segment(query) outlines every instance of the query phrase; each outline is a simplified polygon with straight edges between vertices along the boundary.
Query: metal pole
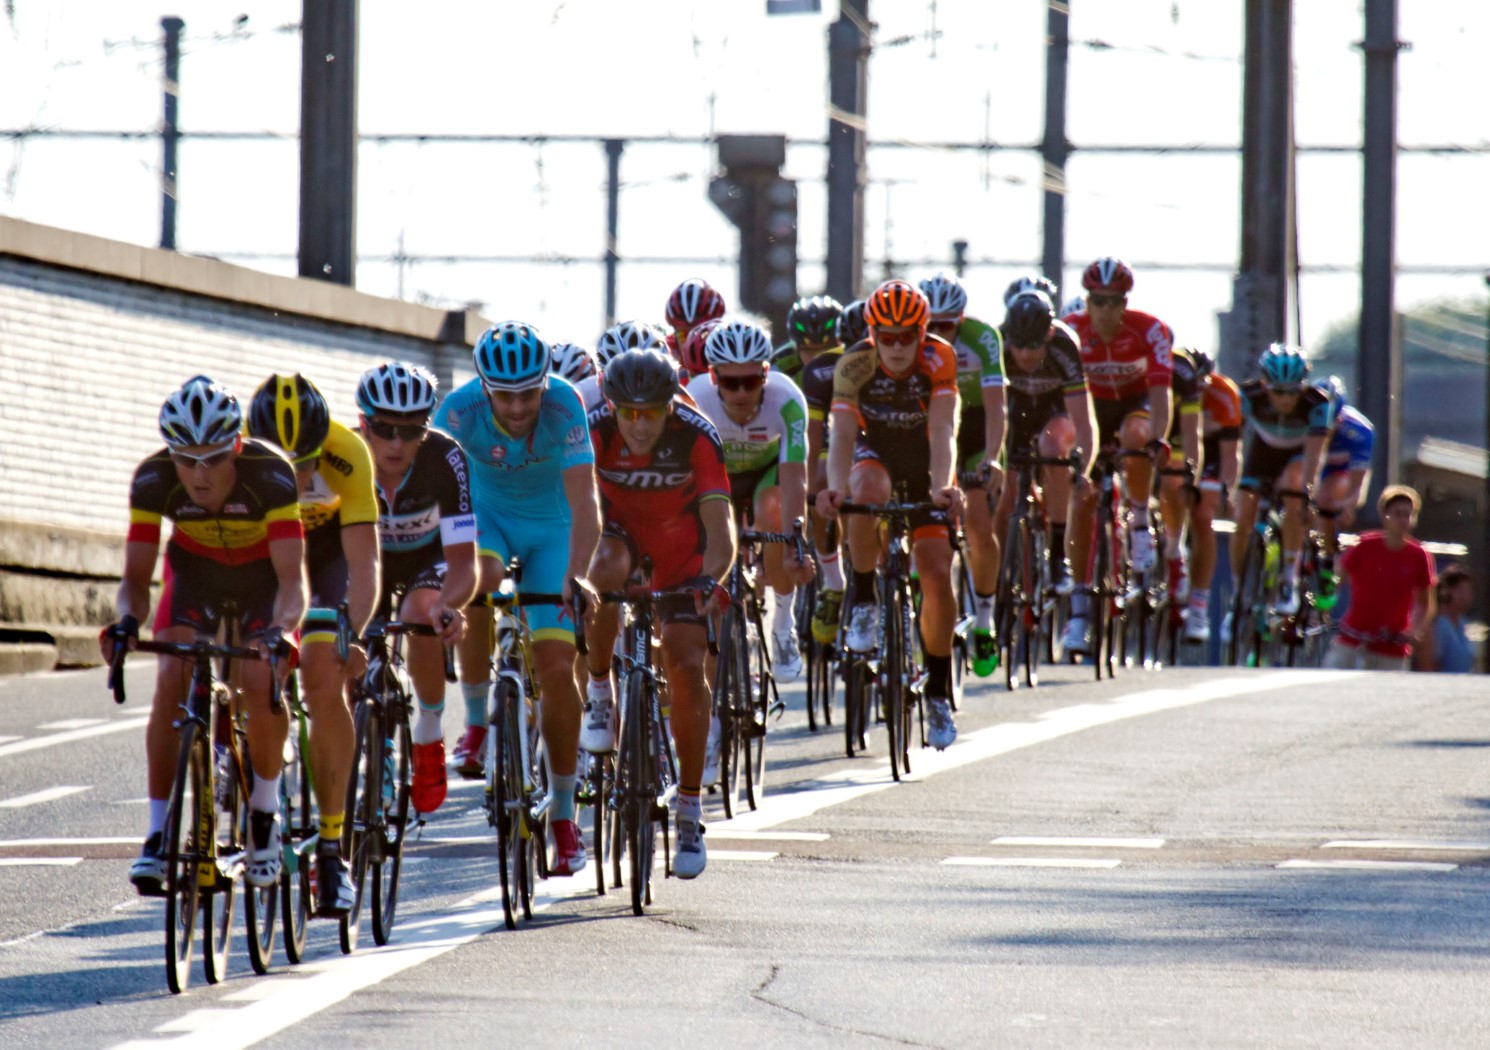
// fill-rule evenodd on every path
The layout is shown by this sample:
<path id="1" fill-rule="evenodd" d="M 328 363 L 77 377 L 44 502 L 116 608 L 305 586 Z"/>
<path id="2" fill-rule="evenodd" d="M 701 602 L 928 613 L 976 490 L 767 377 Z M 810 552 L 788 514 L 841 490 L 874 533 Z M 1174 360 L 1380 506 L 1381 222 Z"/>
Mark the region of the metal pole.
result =
<path id="1" fill-rule="evenodd" d="M 967 262 L 967 252 L 969 245 L 968 241 L 959 239 L 952 242 L 953 254 L 953 262 L 955 274 L 960 278 L 964 276 Z"/>
<path id="2" fill-rule="evenodd" d="M 1486 415 L 1485 460 L 1486 469 L 1484 503 L 1482 510 L 1482 520 L 1485 530 L 1480 560 L 1480 569 L 1475 586 L 1482 618 L 1490 620 L 1490 305 L 1487 305 L 1486 329 L 1487 335 Z M 1486 286 L 1490 292 L 1490 269 L 1483 275 Z M 1486 669 L 1490 672 L 1490 659 L 1486 659 Z"/>
<path id="3" fill-rule="evenodd" d="M 1375 425 L 1378 437 L 1373 458 L 1371 508 L 1382 486 L 1398 481 L 1401 467 L 1401 358 L 1394 301 L 1394 260 L 1396 136 L 1397 0 L 1367 0 L 1365 11 L 1365 96 L 1363 162 L 1363 232 L 1360 323 L 1357 364 L 1358 404 Z"/>
<path id="4" fill-rule="evenodd" d="M 1042 144 L 1044 199 L 1042 272 L 1059 286 L 1063 285 L 1064 263 L 1064 210 L 1066 190 L 1065 167 L 1069 152 L 1065 129 L 1068 52 L 1069 48 L 1068 29 L 1070 2 L 1051 1 L 1047 9 L 1045 128 Z"/>
<path id="5" fill-rule="evenodd" d="M 870 24 L 868 18 L 868 0 L 840 0 L 840 16 L 829 28 L 829 62 L 830 108 L 828 134 L 826 284 L 828 293 L 846 303 L 858 297 L 863 283 L 865 124 L 865 106 L 867 95 L 867 59 L 870 52 Z"/>
<path id="6" fill-rule="evenodd" d="M 349 286 L 355 285 L 356 239 L 357 71 L 357 30 L 360 0 L 302 0 L 302 84 L 299 259 L 298 274 Z"/>
<path id="7" fill-rule="evenodd" d="M 180 40 L 185 21 L 178 16 L 166 16 L 160 21 L 165 33 L 164 46 L 164 116 L 162 132 L 163 155 L 162 174 L 162 205 L 160 247 L 169 250 L 176 249 L 177 173 L 179 74 Z"/>
<path id="8" fill-rule="evenodd" d="M 604 142 L 607 158 L 608 175 L 607 190 L 607 226 L 605 260 L 606 286 L 605 299 L 605 323 L 607 328 L 616 323 L 617 280 L 619 257 L 618 250 L 619 168 L 625 141 L 618 139 L 608 139 Z"/>

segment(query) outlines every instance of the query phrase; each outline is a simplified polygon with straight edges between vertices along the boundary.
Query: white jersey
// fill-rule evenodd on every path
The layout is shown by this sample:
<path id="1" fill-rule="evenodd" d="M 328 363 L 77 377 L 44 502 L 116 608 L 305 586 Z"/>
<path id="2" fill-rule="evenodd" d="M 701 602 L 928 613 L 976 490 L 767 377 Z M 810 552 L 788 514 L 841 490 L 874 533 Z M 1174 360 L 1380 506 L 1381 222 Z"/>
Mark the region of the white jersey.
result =
<path id="1" fill-rule="evenodd" d="M 714 424 L 723 444 L 727 471 L 732 475 L 763 469 L 776 462 L 806 464 L 806 400 L 792 379 L 774 369 L 767 374 L 761 405 L 755 416 L 745 424 L 737 423 L 729 417 L 720 398 L 718 387 L 709 377 L 701 375 L 688 386 L 688 394 L 694 398 L 700 412 Z"/>
<path id="2" fill-rule="evenodd" d="M 600 386 L 600 374 L 586 378 L 574 384 L 576 390 L 582 399 L 587 413 L 598 407 L 605 401 Z"/>

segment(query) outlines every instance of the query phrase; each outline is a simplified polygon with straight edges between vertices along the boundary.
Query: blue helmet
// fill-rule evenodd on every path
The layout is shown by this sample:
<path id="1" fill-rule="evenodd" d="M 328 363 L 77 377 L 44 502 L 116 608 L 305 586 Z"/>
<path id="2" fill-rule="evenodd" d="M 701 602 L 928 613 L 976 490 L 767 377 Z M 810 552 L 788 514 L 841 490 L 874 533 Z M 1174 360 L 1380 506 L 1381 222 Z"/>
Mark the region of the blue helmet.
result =
<path id="1" fill-rule="evenodd" d="M 547 378 L 552 359 L 550 349 L 534 327 L 519 321 L 507 321 L 494 326 L 482 335 L 474 350 L 475 368 L 484 386 L 490 390 L 519 391 L 541 386 Z"/>
<path id="2" fill-rule="evenodd" d="M 1302 348 L 1294 345 L 1283 343 L 1273 343 L 1259 358 L 1259 370 L 1265 382 L 1271 386 L 1279 387 L 1302 388 L 1309 373 L 1309 362 Z"/>

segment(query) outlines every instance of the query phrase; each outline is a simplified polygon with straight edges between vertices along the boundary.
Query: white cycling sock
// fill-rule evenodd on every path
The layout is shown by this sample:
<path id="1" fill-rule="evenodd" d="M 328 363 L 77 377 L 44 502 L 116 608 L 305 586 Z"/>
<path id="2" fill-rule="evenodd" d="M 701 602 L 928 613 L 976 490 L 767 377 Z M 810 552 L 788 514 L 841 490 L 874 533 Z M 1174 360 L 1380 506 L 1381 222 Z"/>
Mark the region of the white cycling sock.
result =
<path id="1" fill-rule="evenodd" d="M 424 745 L 443 740 L 443 729 L 442 725 L 443 703 L 439 708 L 429 709 L 421 701 L 419 711 L 412 730 L 412 742 L 417 745 Z"/>
<path id="2" fill-rule="evenodd" d="M 783 634 L 789 631 L 795 632 L 795 609 L 794 592 L 783 593 L 776 590 L 774 594 L 774 604 L 772 618 L 772 633 L 777 634 Z"/>
<path id="3" fill-rule="evenodd" d="M 1148 514 L 1148 507 L 1146 503 L 1134 503 L 1130 502 L 1129 505 L 1132 518 L 1132 525 L 1135 529 L 1140 528 L 1147 528 L 1149 523 Z"/>
<path id="4" fill-rule="evenodd" d="M 1286 579 L 1291 582 L 1297 582 L 1299 576 L 1301 557 L 1301 552 L 1290 552 L 1285 557 L 1285 563 Z"/>
<path id="5" fill-rule="evenodd" d="M 975 599 L 976 629 L 983 631 L 990 631 L 992 627 L 992 620 L 994 600 L 994 594 L 983 595 L 975 593 Z"/>
<path id="6" fill-rule="evenodd" d="M 271 813 L 278 812 L 280 804 L 280 774 L 268 778 L 262 777 L 255 773 L 250 798 L 250 808 L 260 812 Z"/>
<path id="7" fill-rule="evenodd" d="M 1191 608 L 1207 608 L 1209 604 L 1209 596 L 1210 592 L 1209 588 L 1201 589 L 1192 587 L 1191 591 L 1189 604 Z"/>
<path id="8" fill-rule="evenodd" d="M 612 699 L 612 684 L 608 673 L 604 678 L 598 679 L 590 677 L 586 688 L 587 698 L 593 701 L 607 701 Z"/>
<path id="9" fill-rule="evenodd" d="M 147 837 L 162 832 L 169 809 L 169 799 L 156 799 L 152 798 L 148 800 L 149 810 L 149 824 Z"/>
<path id="10" fill-rule="evenodd" d="M 824 589 L 829 590 L 843 591 L 845 587 L 845 581 L 839 551 L 819 556 L 822 573 L 822 584 Z"/>
<path id="11" fill-rule="evenodd" d="M 1180 560 L 1184 558 L 1184 549 L 1182 543 L 1182 530 L 1174 530 L 1166 527 L 1165 534 L 1167 553 L 1170 560 Z"/>

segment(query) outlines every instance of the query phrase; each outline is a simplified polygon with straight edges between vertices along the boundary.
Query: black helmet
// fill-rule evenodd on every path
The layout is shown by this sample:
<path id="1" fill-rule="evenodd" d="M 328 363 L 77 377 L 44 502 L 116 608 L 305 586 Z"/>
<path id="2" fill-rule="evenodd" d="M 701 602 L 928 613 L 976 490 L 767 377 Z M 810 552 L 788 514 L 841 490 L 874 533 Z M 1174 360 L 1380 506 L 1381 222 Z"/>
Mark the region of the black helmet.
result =
<path id="1" fill-rule="evenodd" d="M 867 338 L 868 334 L 864 300 L 856 300 L 843 307 L 838 324 L 838 334 L 842 345 L 846 349 Z"/>
<path id="2" fill-rule="evenodd" d="M 839 342 L 838 327 L 843 308 L 839 302 L 830 296 L 820 295 L 801 298 L 792 305 L 787 316 L 787 326 L 789 337 L 798 347 L 810 350 L 831 347 Z"/>
<path id="3" fill-rule="evenodd" d="M 616 355 L 605 368 L 602 389 L 608 400 L 620 404 L 658 404 L 670 401 L 679 389 L 679 378 L 676 365 L 666 353 L 652 349 L 632 349 Z"/>
<path id="4" fill-rule="evenodd" d="M 330 427 L 330 415 L 327 401 L 311 381 L 297 373 L 292 375 L 274 375 L 264 382 L 253 395 L 248 414 L 248 430 L 252 437 L 272 443 L 283 449 L 294 459 L 302 459 L 317 453 L 325 442 Z"/>
<path id="5" fill-rule="evenodd" d="M 1193 363 L 1197 378 L 1202 380 L 1214 371 L 1215 365 L 1214 358 L 1206 351 L 1196 348 L 1188 348 L 1186 352 Z"/>
<path id="6" fill-rule="evenodd" d="M 1031 291 L 1018 294 L 1009 305 L 1003 327 L 1005 339 L 1013 346 L 1024 347 L 1034 347 L 1043 345 L 1055 318 L 1055 312 L 1051 300 L 1044 292 Z"/>

